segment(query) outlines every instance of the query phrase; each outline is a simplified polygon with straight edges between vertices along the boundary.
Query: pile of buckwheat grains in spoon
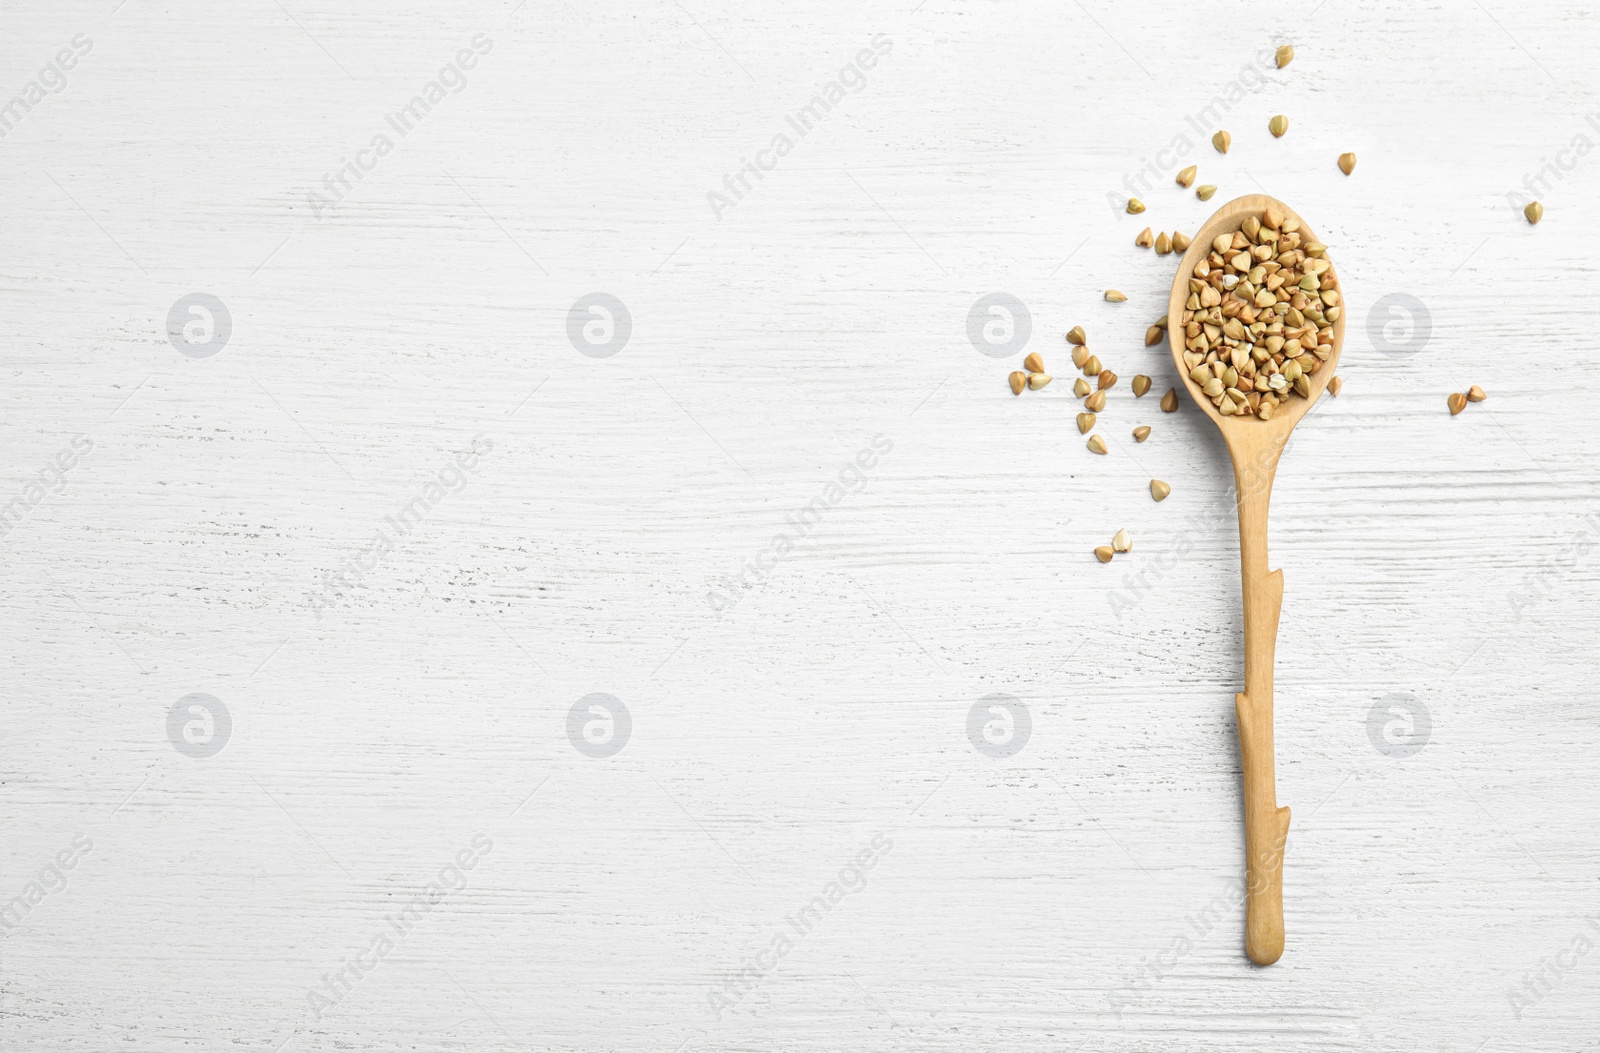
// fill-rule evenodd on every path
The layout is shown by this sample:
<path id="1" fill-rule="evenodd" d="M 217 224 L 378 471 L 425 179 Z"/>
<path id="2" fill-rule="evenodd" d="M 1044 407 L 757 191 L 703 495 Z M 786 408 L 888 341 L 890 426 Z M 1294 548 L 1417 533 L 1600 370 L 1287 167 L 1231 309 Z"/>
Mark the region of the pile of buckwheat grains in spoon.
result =
<path id="1" fill-rule="evenodd" d="M 1188 278 L 1190 292 L 1182 318 L 1185 343 L 1183 359 L 1191 378 L 1222 415 L 1249 415 L 1266 421 L 1283 401 L 1310 397 L 1309 377 L 1322 368 L 1333 347 L 1333 325 L 1342 310 L 1338 283 L 1322 244 L 1304 238 L 1298 221 L 1269 206 L 1260 216 L 1247 216 L 1236 231 L 1216 236 L 1207 255 L 1199 259 Z"/>

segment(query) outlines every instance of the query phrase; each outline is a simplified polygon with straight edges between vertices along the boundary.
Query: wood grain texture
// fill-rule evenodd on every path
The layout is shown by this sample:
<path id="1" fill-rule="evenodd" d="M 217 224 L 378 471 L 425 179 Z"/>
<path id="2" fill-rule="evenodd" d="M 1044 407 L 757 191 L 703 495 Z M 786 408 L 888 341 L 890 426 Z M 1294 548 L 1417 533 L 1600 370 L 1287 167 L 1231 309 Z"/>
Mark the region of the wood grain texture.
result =
<path id="1" fill-rule="evenodd" d="M 5 135 L 0 498 L 28 505 L 0 542 L 5 664 L 0 905 L 40 882 L 38 900 L 0 939 L 0 1047 L 9 1049 L 512 1050 L 1534 1050 L 1595 1048 L 1600 970 L 1600 796 L 1594 699 L 1600 422 L 1588 346 L 1598 321 L 1595 19 L 1584 5 L 1241 4 L 1210 20 L 1193 5 L 623 3 L 66 2 L 10 4 L 0 16 L 0 98 L 21 90 L 81 33 L 94 45 Z M 1177 379 L 1164 348 L 1144 349 L 1176 263 L 1132 247 L 1140 228 L 1196 230 L 1212 208 L 1171 183 L 1179 154 L 1225 197 L 1263 191 L 1295 205 L 1331 248 L 1352 316 L 1339 399 L 1323 399 L 1295 430 L 1274 492 L 1270 548 L 1286 574 L 1275 681 L 1278 796 L 1296 807 L 1283 898 L 1292 951 L 1266 971 L 1241 954 L 1241 807 L 1232 697 L 1243 679 L 1236 532 L 1226 450 L 1192 405 L 1166 416 L 1153 403 Z M 1065 383 L 1013 398 L 1004 377 L 1032 349 L 1063 375 L 1074 323 L 1111 370 L 1156 380 L 1143 401 L 1118 384 L 1100 421 L 1112 453 L 1086 454 Z M 308 201 L 481 33 L 493 44 L 327 213 Z M 208 359 L 180 355 L 166 335 L 170 309 L 193 292 L 218 297 L 233 317 L 228 345 Z M 844 95 L 719 218 L 707 199 L 834 82 Z M 569 309 L 595 291 L 625 302 L 633 328 L 619 354 L 588 358 L 568 338 Z M 594 692 L 626 704 L 632 734 L 612 758 L 586 757 L 568 737 L 570 710 Z M 197 691 L 226 705 L 232 730 L 214 757 L 185 756 L 168 739 L 169 711 Z M 1008 358 L 978 353 L 968 310 L 996 291 L 1027 304 L 1033 335 Z M 308 997 L 386 934 L 392 948 L 318 1020 Z M 379 554 L 376 538 L 419 497 L 428 513 Z M 398 932 L 389 922 L 444 872 L 437 899 Z M 1103 567 L 1090 552 L 1125 526 L 1136 547 Z M 1452 419 L 1444 397 L 1477 382 L 1490 396 Z M 1543 179 L 1539 227 L 1507 196 Z M 1248 72 L 1279 41 L 1297 46 L 1288 70 Z M 1135 218 L 1112 207 L 1133 185 L 1151 209 Z M 1227 157 L 1207 143 L 1217 122 L 1234 134 Z M 880 36 L 893 47 L 842 74 Z"/>

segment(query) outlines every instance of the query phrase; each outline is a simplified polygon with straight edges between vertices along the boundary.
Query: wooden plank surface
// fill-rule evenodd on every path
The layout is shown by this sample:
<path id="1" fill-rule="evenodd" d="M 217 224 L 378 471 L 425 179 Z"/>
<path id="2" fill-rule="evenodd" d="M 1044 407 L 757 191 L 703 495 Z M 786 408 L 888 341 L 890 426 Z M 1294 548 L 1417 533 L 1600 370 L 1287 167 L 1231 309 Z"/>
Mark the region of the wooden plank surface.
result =
<path id="1" fill-rule="evenodd" d="M 1597 324 L 1598 25 L 1584 4 L 1176 4 L 557 3 L 11 3 L 0 17 L 4 116 L 0 430 L 4 666 L 1 905 L 0 1048 L 24 1050 L 1536 1050 L 1600 1048 L 1600 725 L 1595 712 L 1600 426 L 1588 348 Z M 1286 955 L 1264 971 L 1242 955 L 1240 786 L 1232 700 L 1242 681 L 1237 542 L 1223 445 L 1193 406 L 1158 412 L 1173 366 L 1141 334 L 1163 310 L 1173 262 L 1132 246 L 1139 228 L 1194 230 L 1222 200 L 1260 191 L 1288 201 L 1324 233 L 1351 306 L 1342 395 L 1313 409 L 1284 457 L 1272 509 L 1272 562 L 1286 578 L 1277 667 L 1278 800 L 1294 809 L 1285 876 Z M 969 339 L 969 310 L 993 292 L 1020 299 L 1056 383 L 1014 399 L 1004 381 L 1026 351 L 991 358 Z M 1084 451 L 1062 332 L 1076 323 L 1120 381 L 1101 420 L 1111 454 Z M 167 335 L 195 293 L 224 304 L 232 327 L 216 353 Z M 575 304 L 598 292 L 626 305 L 627 342 L 607 358 L 579 352 L 622 331 Z M 1016 699 L 1010 742 L 983 738 L 993 694 Z M 1180 158 L 1221 189 L 1209 206 L 1171 183 Z M 1491 397 L 1452 419 L 1444 397 L 1475 382 Z M 1104 567 L 1090 553 L 1122 527 L 1136 547 Z M 1530 183 L 1547 210 L 1535 229 L 1517 211 Z M 1285 71 L 1262 67 L 1280 42 L 1299 51 Z"/>

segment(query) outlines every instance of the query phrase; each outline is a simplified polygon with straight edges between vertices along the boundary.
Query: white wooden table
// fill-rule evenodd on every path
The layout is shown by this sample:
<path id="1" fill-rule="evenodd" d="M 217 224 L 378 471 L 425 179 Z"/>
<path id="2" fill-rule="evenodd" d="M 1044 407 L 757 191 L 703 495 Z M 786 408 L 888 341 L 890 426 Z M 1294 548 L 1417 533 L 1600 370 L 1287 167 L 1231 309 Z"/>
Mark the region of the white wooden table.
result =
<path id="1" fill-rule="evenodd" d="M 1570 1050 L 1600 1048 L 1600 722 L 1595 715 L 1600 423 L 1594 395 L 1600 24 L 1585 4 L 1187 4 L 642 2 L 608 5 L 34 0 L 0 14 L 5 215 L 0 284 L 5 719 L 0 784 L 0 1048 L 23 1050 Z M 1328 241 L 1352 309 L 1341 394 L 1299 427 L 1277 484 L 1271 545 L 1287 587 L 1277 666 L 1278 798 L 1293 809 L 1285 885 L 1288 951 L 1268 970 L 1242 956 L 1242 825 L 1231 700 L 1242 679 L 1236 539 L 1222 444 L 1191 404 L 1165 416 L 1153 404 L 1175 378 L 1165 346 L 1144 349 L 1174 265 L 1131 244 L 1139 228 L 1194 230 L 1218 203 L 1262 189 L 1295 205 Z M 1064 330 L 1078 323 L 1120 381 L 1100 422 L 1112 453 L 1092 457 L 1074 427 Z M 999 323 L 970 340 L 969 311 L 996 292 L 1026 306 L 1028 340 Z M 1062 380 L 1013 399 L 1004 375 L 1035 349 Z M 1209 205 L 1172 184 L 1180 155 L 1220 190 Z M 1125 526 L 1136 548 L 1105 567 L 1090 552 Z M 1490 399 L 1451 418 L 1444 397 L 1476 382 Z M 1281 73 L 1261 60 L 1283 41 L 1299 54 Z M 1541 198 L 1546 219 L 1529 227 L 1518 194 Z M 1131 183 L 1150 211 L 1121 214 Z"/>

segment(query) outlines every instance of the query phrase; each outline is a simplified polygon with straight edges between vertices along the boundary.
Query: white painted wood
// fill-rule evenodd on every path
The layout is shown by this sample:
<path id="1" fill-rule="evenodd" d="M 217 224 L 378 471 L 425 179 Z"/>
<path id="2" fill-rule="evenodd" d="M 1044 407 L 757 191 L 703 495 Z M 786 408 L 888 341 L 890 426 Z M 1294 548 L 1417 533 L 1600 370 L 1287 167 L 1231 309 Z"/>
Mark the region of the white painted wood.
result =
<path id="1" fill-rule="evenodd" d="M 95 2 L 6 6 L 0 93 L 19 91 L 80 33 L 93 47 L 3 138 L 3 500 L 10 503 L 80 435 L 93 445 L 0 541 L 5 665 L 0 902 L 23 894 L 62 851 L 74 867 L 0 939 L 0 1046 L 9 1049 L 1539 1050 L 1593 1048 L 1600 994 L 1600 944 L 1600 729 L 1594 715 L 1600 417 L 1590 376 L 1599 159 L 1563 150 L 1600 141 L 1592 14 L 1579 4 L 1239 4 L 1222 17 L 1190 4 L 546 4 Z M 1287 584 L 1277 664 L 1278 795 L 1291 809 L 1284 960 L 1260 971 L 1241 952 L 1242 834 L 1231 700 L 1241 681 L 1236 545 L 1222 443 L 1193 409 L 1159 415 L 1170 357 L 1139 339 L 1163 304 L 1172 263 L 1131 246 L 1140 227 L 1195 230 L 1210 210 L 1160 172 L 1139 218 L 1108 203 L 1181 134 L 1220 200 L 1265 189 L 1324 230 L 1353 309 L 1342 394 L 1300 425 L 1276 486 L 1271 547 Z M 967 337 L 967 309 L 996 290 L 1024 300 L 1056 384 L 1018 399 Z M 493 49 L 320 221 L 306 198 L 479 33 Z M 893 48 L 720 219 L 706 197 L 877 38 Z M 893 447 L 720 619 L 707 600 L 877 437 Z M 1079 323 L 1110 369 L 1157 378 L 1141 403 L 1121 381 L 1102 420 L 1111 455 L 1083 451 L 1061 332 Z M 318 619 L 306 601 L 479 437 L 467 479 Z M 626 302 L 633 332 L 613 358 L 580 355 L 566 337 L 569 307 L 596 290 Z M 214 357 L 185 358 L 164 331 L 174 302 L 198 291 L 228 306 L 233 333 Z M 568 710 L 596 691 L 624 702 L 633 730 L 620 754 L 590 759 L 567 739 Z M 225 704 L 232 732 L 214 757 L 186 757 L 167 738 L 168 711 L 195 691 Z M 1032 734 L 1014 757 L 989 758 L 968 741 L 968 711 L 991 692 L 1021 700 Z M 1392 758 L 1368 739 L 1368 712 L 1397 693 L 1426 705 L 1432 733 L 1419 754 Z M 1426 305 L 1432 337 L 1412 356 L 1375 348 L 1368 312 L 1397 292 Z M 1226 114 L 1233 152 L 1214 154 L 1203 107 L 1279 41 L 1299 51 Z M 319 1021 L 307 995 L 386 931 L 394 949 Z M 474 867 L 401 937 L 386 922 L 463 850 Z M 801 935 L 786 923 L 864 852 L 864 883 Z M 717 1017 L 710 996 L 783 932 L 794 946 Z M 1530 229 L 1506 197 L 1547 164 L 1544 223 Z M 1089 553 L 1122 526 L 1136 548 L 1107 567 Z M 1444 396 L 1474 382 L 1491 397 L 1452 419 Z M 1138 603 L 1119 613 L 1110 599 L 1142 574 Z"/>

